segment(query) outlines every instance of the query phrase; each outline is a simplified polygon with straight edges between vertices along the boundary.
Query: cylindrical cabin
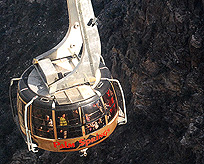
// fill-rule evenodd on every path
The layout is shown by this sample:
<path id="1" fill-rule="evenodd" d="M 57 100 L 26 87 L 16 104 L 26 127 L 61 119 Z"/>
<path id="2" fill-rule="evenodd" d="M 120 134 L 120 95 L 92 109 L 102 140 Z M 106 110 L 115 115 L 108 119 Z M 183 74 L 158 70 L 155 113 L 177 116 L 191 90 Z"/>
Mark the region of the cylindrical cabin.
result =
<path id="1" fill-rule="evenodd" d="M 23 73 L 18 84 L 17 107 L 20 127 L 24 135 L 26 136 L 26 125 L 32 140 L 38 147 L 49 151 L 60 152 L 76 151 L 90 147 L 91 147 L 101 142 L 109 136 L 114 130 L 117 124 L 119 111 L 116 94 L 112 82 L 105 80 L 100 80 L 100 81 L 95 88 L 91 88 L 89 84 L 80 85 L 56 92 L 54 95 L 50 96 L 46 91 L 46 87 L 33 65 Z M 100 65 L 101 79 L 107 78 L 111 78 L 108 68 L 101 64 Z M 32 103 L 28 104 L 34 96 L 35 98 Z M 26 120 L 27 124 L 24 124 Z"/>
<path id="2" fill-rule="evenodd" d="M 11 80 L 18 80 L 17 101 L 17 114 L 13 109 L 14 119 L 18 118 L 18 123 L 28 146 L 28 150 L 35 152 L 36 147 L 50 151 L 61 152 L 84 150 L 86 156 L 85 149 L 95 145 L 101 142 L 109 136 L 114 130 L 117 124 L 125 124 L 127 120 L 124 95 L 120 83 L 116 80 L 111 78 L 110 72 L 106 66 L 101 55 L 101 45 L 96 20 L 90 0 L 85 1 L 71 0 L 67 0 L 69 15 L 69 28 L 67 33 L 63 40 L 56 46 L 52 49 L 38 56 L 33 60 L 33 64 L 22 74 L 21 78 L 15 78 Z M 123 105 L 122 110 L 119 106 L 115 90 L 112 82 L 117 82 L 121 92 Z M 10 95 L 11 103 L 12 107 L 12 99 Z"/>

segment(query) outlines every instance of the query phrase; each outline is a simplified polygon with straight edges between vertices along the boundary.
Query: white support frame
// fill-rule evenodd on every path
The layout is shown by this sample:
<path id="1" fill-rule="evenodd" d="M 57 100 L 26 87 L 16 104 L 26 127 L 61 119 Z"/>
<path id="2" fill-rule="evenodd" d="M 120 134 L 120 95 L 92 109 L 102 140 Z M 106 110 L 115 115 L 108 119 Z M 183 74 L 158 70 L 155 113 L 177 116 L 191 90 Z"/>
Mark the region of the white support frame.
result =
<path id="1" fill-rule="evenodd" d="M 22 79 L 20 78 L 12 78 L 10 82 L 10 86 L 12 86 L 14 81 L 18 81 Z"/>
<path id="2" fill-rule="evenodd" d="M 106 80 L 110 81 L 115 82 L 117 83 L 120 89 L 122 95 L 123 107 L 124 117 L 122 116 L 120 116 L 120 113 L 119 116 L 121 119 L 122 120 L 118 120 L 118 124 L 120 125 L 128 123 L 127 122 L 127 116 L 126 107 L 124 93 L 122 87 L 120 83 L 117 79 L 102 78 L 100 79 L 102 80 Z M 119 113 L 122 112 L 120 108 L 120 110 Z"/>
<path id="3" fill-rule="evenodd" d="M 9 91 L 10 104 L 12 111 L 13 118 L 16 123 L 17 123 L 17 121 L 15 117 L 15 113 L 14 110 L 15 110 L 13 106 L 12 95 L 12 89 L 13 83 L 14 81 L 18 81 L 22 79 L 20 78 L 12 78 L 10 82 Z"/>
<path id="4" fill-rule="evenodd" d="M 33 151 L 35 153 L 39 151 L 37 150 L 34 149 L 38 147 L 38 146 L 32 142 L 31 133 L 29 129 L 28 128 L 27 118 L 28 114 L 28 107 L 32 104 L 34 100 L 38 98 L 38 96 L 36 96 L 32 98 L 30 102 L 25 105 L 25 111 L 24 118 L 26 133 L 26 137 L 28 148 L 29 151 Z"/>

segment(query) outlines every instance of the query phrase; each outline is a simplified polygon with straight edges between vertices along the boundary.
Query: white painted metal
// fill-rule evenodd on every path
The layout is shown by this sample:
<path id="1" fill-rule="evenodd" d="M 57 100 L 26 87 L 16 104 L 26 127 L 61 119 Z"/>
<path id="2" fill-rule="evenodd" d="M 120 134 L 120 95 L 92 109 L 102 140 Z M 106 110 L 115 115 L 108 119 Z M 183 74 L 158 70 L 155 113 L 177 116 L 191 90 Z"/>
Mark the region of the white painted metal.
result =
<path id="1" fill-rule="evenodd" d="M 14 81 L 18 81 L 22 78 L 12 78 L 10 82 L 10 86 L 12 86 Z"/>
<path id="2" fill-rule="evenodd" d="M 43 75 L 43 77 L 46 83 L 49 85 L 56 81 L 58 78 L 58 73 L 54 66 L 49 58 L 48 58 L 38 61 L 39 66 L 41 75 Z"/>
<path id="3" fill-rule="evenodd" d="M 34 61 L 34 63 L 38 63 L 46 58 L 48 58 L 54 62 L 53 60 L 60 59 L 66 57 L 73 57 L 72 61 L 69 61 L 72 63 L 73 69 L 66 74 L 63 78 L 58 78 L 52 83 L 49 82 L 48 85 L 49 93 L 52 95 L 57 91 L 65 89 L 70 87 L 88 82 L 92 84 L 99 81 L 95 79 L 100 76 L 96 77 L 96 73 L 98 69 L 100 61 L 101 51 L 101 45 L 98 30 L 96 24 L 96 20 L 92 6 L 91 1 L 89 0 L 67 0 L 69 16 L 69 27 L 68 32 L 62 42 L 51 50 L 37 57 Z M 53 79 L 51 75 L 48 79 Z M 82 54 L 79 52 L 82 51 Z"/>
<path id="4" fill-rule="evenodd" d="M 88 148 L 84 148 L 86 149 L 83 149 L 79 151 L 80 155 L 80 157 L 86 157 L 87 156 L 87 152 Z"/>
<path id="5" fill-rule="evenodd" d="M 38 96 L 36 96 L 32 98 L 30 102 L 25 105 L 25 109 L 24 118 L 26 133 L 26 137 L 28 149 L 29 151 L 38 152 L 38 150 L 36 150 L 37 146 L 37 145 L 32 142 L 31 134 L 29 129 L 28 128 L 28 122 L 27 124 L 28 120 L 27 122 L 28 116 L 28 107 L 32 104 L 34 100 L 38 98 Z"/>

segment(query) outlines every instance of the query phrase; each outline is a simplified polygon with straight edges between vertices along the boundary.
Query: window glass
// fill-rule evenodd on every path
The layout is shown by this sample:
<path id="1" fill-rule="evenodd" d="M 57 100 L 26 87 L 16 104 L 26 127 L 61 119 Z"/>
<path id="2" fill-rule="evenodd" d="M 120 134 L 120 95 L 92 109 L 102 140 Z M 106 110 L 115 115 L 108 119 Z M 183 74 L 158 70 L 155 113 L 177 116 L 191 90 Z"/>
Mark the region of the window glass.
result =
<path id="1" fill-rule="evenodd" d="M 108 90 L 103 97 L 104 102 L 107 110 L 107 113 L 108 121 L 111 121 L 115 115 L 117 111 L 116 103 L 115 98 L 115 96 L 112 88 Z"/>
<path id="2" fill-rule="evenodd" d="M 87 135 L 88 134 L 103 127 L 105 124 L 105 111 L 103 106 L 100 100 L 99 100 L 94 103 L 92 103 L 83 107 L 82 108 L 85 125 L 85 129 Z"/>
<path id="3" fill-rule="evenodd" d="M 92 103 L 83 107 L 82 107 L 86 122 L 87 123 L 97 120 L 104 115 L 105 112 L 101 102 L 99 99 L 98 101 L 97 101 L 94 103 Z"/>
<path id="4" fill-rule="evenodd" d="M 38 136 L 46 138 L 50 138 L 53 139 L 54 137 L 53 121 L 52 116 L 52 111 L 50 110 L 41 109 L 37 108 L 33 108 L 32 111 L 32 128 L 33 134 L 37 135 Z"/>
<path id="5" fill-rule="evenodd" d="M 92 122 L 88 123 L 87 122 L 85 128 L 86 134 L 87 134 L 91 133 L 105 126 L 105 117 L 104 116 Z"/>
<path id="6" fill-rule="evenodd" d="M 17 101 L 17 105 L 18 113 L 19 123 L 21 126 L 21 127 L 25 128 L 24 119 L 25 104 L 23 103 L 22 102 L 18 97 Z"/>
<path id="7" fill-rule="evenodd" d="M 77 137 L 82 136 L 82 132 L 81 125 L 82 125 L 80 121 L 79 110 L 77 109 L 73 110 L 63 111 L 56 111 L 57 131 L 58 140 L 59 139 L 63 139 Z"/>

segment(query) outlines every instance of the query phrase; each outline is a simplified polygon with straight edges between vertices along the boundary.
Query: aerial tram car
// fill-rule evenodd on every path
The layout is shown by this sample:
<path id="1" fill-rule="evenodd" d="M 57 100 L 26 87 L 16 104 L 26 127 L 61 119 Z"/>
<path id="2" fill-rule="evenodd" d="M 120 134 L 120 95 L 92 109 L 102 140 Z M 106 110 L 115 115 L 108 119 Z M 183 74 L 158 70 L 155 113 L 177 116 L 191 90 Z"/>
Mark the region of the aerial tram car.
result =
<path id="1" fill-rule="evenodd" d="M 13 81 L 18 81 L 17 98 L 17 108 L 12 108 L 14 118 L 22 133 L 28 146 L 29 151 L 37 152 L 39 148 L 50 151 L 57 152 L 82 151 L 86 155 L 87 148 L 91 147 L 105 140 L 114 130 L 118 124 L 125 124 L 127 119 L 124 95 L 120 84 L 118 80 L 112 78 L 110 71 L 105 65 L 104 61 L 101 55 L 101 45 L 96 20 L 90 0 L 67 0 L 69 17 L 69 28 L 65 37 L 57 46 L 33 59 L 33 64 L 23 72 L 20 78 L 15 78 L 11 80 L 10 90 L 12 91 Z M 119 105 L 114 85 L 118 86 L 120 93 L 122 102 L 120 106 Z M 11 95 L 11 107 L 14 104 Z"/>

